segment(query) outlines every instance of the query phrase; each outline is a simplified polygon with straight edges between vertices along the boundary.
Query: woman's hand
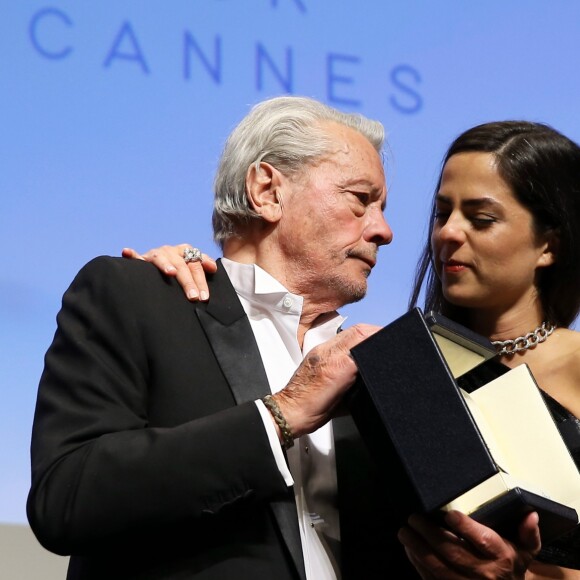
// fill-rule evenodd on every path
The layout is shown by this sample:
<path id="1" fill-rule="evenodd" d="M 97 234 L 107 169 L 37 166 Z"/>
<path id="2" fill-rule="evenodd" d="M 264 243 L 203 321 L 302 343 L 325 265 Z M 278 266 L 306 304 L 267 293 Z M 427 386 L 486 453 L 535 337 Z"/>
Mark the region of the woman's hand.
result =
<path id="1" fill-rule="evenodd" d="M 473 580 L 477 579 L 520 580 L 525 579 L 526 571 L 541 548 L 541 544 L 537 512 L 532 512 L 523 517 L 518 530 L 518 538 L 512 542 L 502 537 L 492 530 L 458 511 L 451 511 L 445 515 L 446 528 L 440 527 L 427 518 L 416 514 L 410 516 L 406 526 L 400 529 L 398 536 L 411 562 L 424 580 Z"/>
<path id="2" fill-rule="evenodd" d="M 180 244 L 175 246 L 165 245 L 161 247 L 152 249 L 142 254 L 131 248 L 123 248 L 122 256 L 126 258 L 143 260 L 151 263 L 168 276 L 175 277 L 183 289 L 186 296 L 190 301 L 207 301 L 210 297 L 205 273 L 215 273 L 217 269 L 217 264 L 211 257 L 204 253 L 200 254 L 202 259 L 186 262 L 184 254 L 185 249 L 196 250 L 189 244 Z"/>

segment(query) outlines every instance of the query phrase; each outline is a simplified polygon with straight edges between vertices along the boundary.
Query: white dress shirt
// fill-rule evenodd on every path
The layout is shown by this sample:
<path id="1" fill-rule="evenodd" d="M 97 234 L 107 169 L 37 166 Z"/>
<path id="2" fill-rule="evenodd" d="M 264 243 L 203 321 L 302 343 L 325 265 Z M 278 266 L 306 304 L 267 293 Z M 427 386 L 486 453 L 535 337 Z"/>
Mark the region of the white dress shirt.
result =
<path id="1" fill-rule="evenodd" d="M 295 495 L 307 580 L 340 580 L 340 569 L 330 545 L 338 547 L 340 539 L 338 513 L 336 503 L 337 489 L 335 461 L 331 421 L 312 434 L 295 439 L 295 445 L 287 451 L 289 470 L 286 464 L 279 440 L 269 412 L 261 401 L 257 401 L 277 464 L 288 485 L 293 485 Z M 275 393 L 285 387 L 309 350 L 334 336 L 345 319 L 338 314 L 306 332 L 301 351 L 297 338 L 303 298 L 290 292 L 263 269 L 253 264 L 242 264 L 223 258 L 222 262 L 246 312 L 256 339 L 272 393 Z"/>

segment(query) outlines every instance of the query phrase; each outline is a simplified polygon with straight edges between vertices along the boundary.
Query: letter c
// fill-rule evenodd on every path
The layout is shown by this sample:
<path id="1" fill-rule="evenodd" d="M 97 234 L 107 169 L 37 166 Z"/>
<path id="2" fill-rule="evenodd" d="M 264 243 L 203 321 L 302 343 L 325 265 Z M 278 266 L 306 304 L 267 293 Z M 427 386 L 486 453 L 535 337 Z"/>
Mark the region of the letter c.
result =
<path id="1" fill-rule="evenodd" d="M 62 59 L 67 57 L 72 51 L 72 46 L 63 46 L 60 50 L 56 49 L 50 49 L 41 44 L 39 37 L 40 22 L 47 18 L 56 18 L 69 27 L 73 27 L 73 23 L 69 17 L 63 12 L 54 8 L 47 8 L 37 12 L 32 18 L 30 22 L 29 31 L 30 38 L 33 45 L 38 52 L 46 58 L 53 59 Z"/>

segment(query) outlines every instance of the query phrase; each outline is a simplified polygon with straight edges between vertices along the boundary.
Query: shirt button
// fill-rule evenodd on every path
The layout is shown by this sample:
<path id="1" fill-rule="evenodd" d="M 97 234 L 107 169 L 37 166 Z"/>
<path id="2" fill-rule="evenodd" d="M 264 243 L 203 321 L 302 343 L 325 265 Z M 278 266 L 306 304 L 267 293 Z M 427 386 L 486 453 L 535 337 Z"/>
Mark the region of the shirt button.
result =
<path id="1" fill-rule="evenodd" d="M 284 307 L 289 308 L 292 306 L 292 300 L 290 297 L 286 297 L 283 299 L 283 303 Z"/>

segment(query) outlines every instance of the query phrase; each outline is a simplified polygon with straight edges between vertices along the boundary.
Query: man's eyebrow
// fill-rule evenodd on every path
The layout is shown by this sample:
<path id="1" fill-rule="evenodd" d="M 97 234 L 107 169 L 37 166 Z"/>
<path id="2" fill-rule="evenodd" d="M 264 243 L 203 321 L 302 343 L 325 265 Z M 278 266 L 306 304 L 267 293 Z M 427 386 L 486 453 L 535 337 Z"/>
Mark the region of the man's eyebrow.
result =
<path id="1" fill-rule="evenodd" d="M 346 188 L 351 187 L 355 187 L 359 186 L 366 187 L 373 190 L 377 190 L 375 183 L 371 180 L 364 178 L 349 178 L 344 181 L 343 186 Z"/>

